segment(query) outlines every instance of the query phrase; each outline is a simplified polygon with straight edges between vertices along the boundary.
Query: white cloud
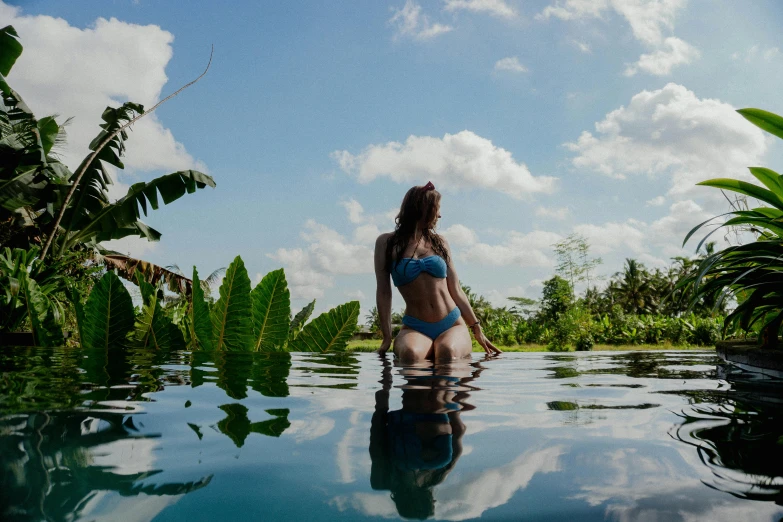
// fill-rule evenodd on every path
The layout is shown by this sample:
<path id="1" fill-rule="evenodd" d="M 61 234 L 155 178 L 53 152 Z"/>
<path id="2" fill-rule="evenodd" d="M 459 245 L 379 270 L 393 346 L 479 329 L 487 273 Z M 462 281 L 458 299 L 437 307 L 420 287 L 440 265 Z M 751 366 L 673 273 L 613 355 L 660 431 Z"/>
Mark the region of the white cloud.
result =
<path id="1" fill-rule="evenodd" d="M 568 207 L 558 207 L 560 208 L 538 206 L 535 210 L 535 215 L 548 218 L 559 220 L 563 220 L 567 219 L 570 215 L 570 211 Z"/>
<path id="2" fill-rule="evenodd" d="M 687 64 L 700 57 L 700 52 L 695 48 L 686 42 L 676 37 L 666 38 L 661 48 L 649 54 L 642 54 L 636 63 L 627 67 L 624 73 L 627 76 L 633 76 L 640 70 L 653 75 L 661 76 L 670 75 L 673 67 L 684 64 Z"/>
<path id="3" fill-rule="evenodd" d="M 677 12 L 686 5 L 687 0 L 564 0 L 547 7 L 536 17 L 540 19 L 546 19 L 554 17 L 564 20 L 573 20 L 589 18 L 600 18 L 607 11 L 611 9 L 624 17 L 629 24 L 635 37 L 640 41 L 649 45 L 659 45 L 663 39 L 663 28 L 672 30 Z"/>
<path id="4" fill-rule="evenodd" d="M 454 224 L 440 232 L 446 239 L 451 247 L 467 247 L 476 243 L 478 239 L 477 234 L 472 229 L 460 224 Z"/>
<path id="5" fill-rule="evenodd" d="M 666 203 L 666 199 L 664 196 L 660 195 L 647 201 L 646 204 L 648 206 L 661 206 Z"/>
<path id="6" fill-rule="evenodd" d="M 364 211 L 362 206 L 359 202 L 352 198 L 349 200 L 341 203 L 348 213 L 348 216 L 351 223 L 358 224 L 363 224 L 365 220 Z"/>
<path id="7" fill-rule="evenodd" d="M 360 290 L 356 290 L 354 291 L 345 291 L 344 294 L 347 298 L 354 300 L 364 300 L 366 297 L 364 293 Z"/>
<path id="8" fill-rule="evenodd" d="M 679 10 L 685 7 L 687 0 L 560 0 L 547 7 L 535 18 L 545 20 L 553 17 L 565 20 L 580 20 L 594 18 L 601 18 L 610 10 L 622 16 L 629 24 L 635 38 L 648 48 L 652 49 L 651 53 L 641 55 L 637 63 L 627 68 L 625 74 L 629 76 L 641 71 L 656 75 L 668 75 L 673 67 L 689 63 L 699 57 L 698 50 L 683 40 L 670 36 L 665 38 L 664 31 L 673 31 L 675 18 Z"/>
<path id="9" fill-rule="evenodd" d="M 503 18 L 510 19 L 517 17 L 516 11 L 503 0 L 445 0 L 444 10 L 449 11 L 467 10 L 470 11 L 489 14 Z"/>
<path id="10" fill-rule="evenodd" d="M 0 3 L 0 19 L 16 28 L 25 49 L 8 78 L 13 88 L 19 92 L 38 117 L 56 114 L 60 115 L 59 121 L 73 117 L 67 129 L 67 142 L 58 150 L 62 159 L 73 171 L 89 151 L 88 144 L 100 132 L 101 114 L 107 106 L 117 107 L 127 100 L 138 102 L 148 108 L 158 101 L 168 79 L 164 70 L 172 57 L 173 35 L 155 25 L 139 25 L 112 19 L 97 18 L 93 25 L 84 29 L 72 26 L 65 19 L 42 15 L 26 16 L 20 9 Z M 153 113 L 134 125 L 129 135 L 127 154 L 123 160 L 126 166 L 126 174 L 111 169 L 114 178 L 138 180 L 138 172 L 193 168 L 207 170 L 203 164 L 195 160 Z M 139 256 L 149 251 L 152 247 L 145 241 L 126 239 L 106 246 Z M 119 183 L 110 190 L 110 197 L 123 196 L 128 186 Z"/>
<path id="11" fill-rule="evenodd" d="M 746 171 L 747 166 L 759 163 L 767 148 L 763 132 L 746 121 L 730 105 L 715 99 L 700 99 L 691 91 L 680 85 L 671 83 L 656 91 L 642 91 L 633 97 L 627 107 L 620 107 L 595 124 L 596 135 L 585 130 L 576 142 L 566 144 L 567 148 L 577 154 L 572 161 L 574 166 L 619 179 L 635 175 L 656 175 L 667 173 L 672 177 L 669 195 L 703 194 L 705 189 L 693 187 L 699 181 L 719 177 L 735 177 Z"/>
<path id="12" fill-rule="evenodd" d="M 503 290 L 493 289 L 486 292 L 481 292 L 495 307 L 509 307 L 516 304 L 508 300 L 508 297 L 520 297 L 525 296 L 529 293 L 530 285 L 527 287 L 517 285 L 512 287 L 501 289 Z"/>
<path id="13" fill-rule="evenodd" d="M 574 41 L 571 42 L 583 53 L 588 54 L 592 54 L 592 50 L 590 45 L 584 42 L 574 40 Z"/>
<path id="14" fill-rule="evenodd" d="M 645 236 L 646 225 L 640 221 L 630 220 L 623 223 L 608 222 L 600 225 L 592 224 L 582 224 L 574 227 L 574 231 L 584 236 L 587 240 L 593 252 L 598 255 L 602 255 L 621 250 L 629 250 L 636 254 L 647 252 L 649 242 Z"/>
<path id="15" fill-rule="evenodd" d="M 8 79 L 38 115 L 59 114 L 63 118 L 74 117 L 67 130 L 68 140 L 62 152 L 63 159 L 73 170 L 88 152 L 88 144 L 98 134 L 101 114 L 107 105 L 119 106 L 122 101 L 130 99 L 149 107 L 159 100 L 162 89 L 168 80 L 165 69 L 172 56 L 173 35 L 154 25 L 143 26 L 99 17 L 91 27 L 84 29 L 73 27 L 65 20 L 48 16 L 23 16 L 20 9 L 0 4 L 0 18 L 17 29 L 24 46 L 24 51 Z M 127 168 L 145 171 L 165 169 L 173 170 L 194 167 L 196 161 L 152 113 L 134 126 L 128 144 L 128 152 L 125 162 Z"/>
<path id="16" fill-rule="evenodd" d="M 514 265 L 524 267 L 552 267 L 552 262 L 548 255 L 551 250 L 551 245 L 560 240 L 561 236 L 555 233 L 543 231 L 535 231 L 524 234 L 516 231 L 508 231 L 504 236 L 502 243 L 492 245 L 480 242 L 476 242 L 467 247 L 456 254 L 459 258 L 469 262 L 474 262 L 483 266 L 505 266 Z"/>
<path id="17" fill-rule="evenodd" d="M 765 61 L 771 61 L 780 56 L 780 49 L 777 47 L 768 47 L 762 50 L 759 45 L 753 45 L 745 51 L 732 53 L 731 58 L 734 60 L 742 60 L 745 62 L 749 63 L 762 58 Z"/>
<path id="18" fill-rule="evenodd" d="M 524 73 L 529 71 L 525 66 L 521 64 L 516 56 L 512 57 L 507 57 L 499 60 L 495 63 L 494 68 L 497 71 L 507 71 L 519 73 Z"/>
<path id="19" fill-rule="evenodd" d="M 556 2 L 554 5 L 547 6 L 541 13 L 536 16 L 537 19 L 548 19 L 552 17 L 558 18 L 564 20 L 573 20 L 585 18 L 599 18 L 609 7 L 609 2 L 606 0 L 568 0 Z"/>
<path id="20" fill-rule="evenodd" d="M 544 176 L 533 176 L 525 164 L 517 162 L 509 151 L 494 145 L 491 141 L 467 130 L 454 134 L 447 134 L 442 138 L 426 136 L 409 136 L 405 143 L 393 142 L 369 146 L 359 154 L 354 155 L 344 150 L 331 153 L 343 171 L 356 177 L 360 183 L 368 183 L 380 177 L 387 177 L 399 183 L 417 183 L 424 179 L 432 180 L 439 189 L 482 188 L 496 190 L 520 199 L 531 194 L 540 192 L 549 193 L 555 189 L 556 178 Z"/>
<path id="21" fill-rule="evenodd" d="M 394 10 L 393 16 L 387 22 L 395 28 L 395 39 L 406 37 L 412 38 L 418 40 L 427 40 L 453 30 L 453 27 L 437 23 L 431 23 L 428 16 L 421 12 L 421 6 L 413 0 L 407 0 L 405 4 L 402 8 Z"/>
<path id="22" fill-rule="evenodd" d="M 374 243 L 380 233 L 379 224 L 386 227 L 388 223 L 388 212 L 379 214 L 366 214 L 361 204 L 353 198 L 339 204 L 346 209 L 348 220 L 355 226 L 350 240 L 329 227 L 311 219 L 306 222 L 300 237 L 306 242 L 305 248 L 281 248 L 268 256 L 284 265 L 292 298 L 312 299 L 324 297 L 326 289 L 335 287 L 335 276 L 371 273 L 374 269 L 373 264 Z M 348 297 L 363 300 L 366 296 L 359 290 L 344 293 Z"/>

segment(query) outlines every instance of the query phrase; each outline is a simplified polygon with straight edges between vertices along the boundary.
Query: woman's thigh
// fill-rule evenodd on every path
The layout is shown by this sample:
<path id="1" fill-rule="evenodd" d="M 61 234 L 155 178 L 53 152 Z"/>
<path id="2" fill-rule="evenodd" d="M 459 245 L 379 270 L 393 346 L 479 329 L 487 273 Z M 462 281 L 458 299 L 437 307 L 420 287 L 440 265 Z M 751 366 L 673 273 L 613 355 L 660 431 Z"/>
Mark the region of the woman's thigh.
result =
<path id="1" fill-rule="evenodd" d="M 434 341 L 434 353 L 435 359 L 450 359 L 461 358 L 470 356 L 472 349 L 472 343 L 470 335 L 466 326 L 462 322 L 448 329 Z"/>
<path id="2" fill-rule="evenodd" d="M 395 338 L 393 349 L 396 356 L 404 362 L 408 362 L 433 358 L 433 341 L 425 335 L 415 330 L 408 328 L 402 328 Z"/>

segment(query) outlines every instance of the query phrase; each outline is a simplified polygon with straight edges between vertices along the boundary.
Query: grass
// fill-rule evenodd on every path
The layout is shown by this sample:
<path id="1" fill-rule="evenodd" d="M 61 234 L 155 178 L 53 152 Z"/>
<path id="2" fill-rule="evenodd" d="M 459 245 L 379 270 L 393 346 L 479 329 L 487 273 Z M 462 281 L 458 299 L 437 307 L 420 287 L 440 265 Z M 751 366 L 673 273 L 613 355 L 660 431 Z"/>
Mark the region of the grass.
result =
<path id="1" fill-rule="evenodd" d="M 631 351 L 654 350 L 714 350 L 714 347 L 686 345 L 674 345 L 666 343 L 654 345 L 647 344 L 637 345 L 617 345 L 597 344 L 593 346 L 593 351 Z M 348 351 L 362 352 L 372 352 L 377 350 L 381 342 L 380 340 L 360 340 L 358 341 L 349 341 L 347 348 Z M 499 345 L 495 345 L 505 352 L 544 352 L 548 351 L 546 345 L 534 344 L 512 345 L 511 346 Z M 474 340 L 473 347 L 473 352 L 483 352 L 483 350 Z"/>

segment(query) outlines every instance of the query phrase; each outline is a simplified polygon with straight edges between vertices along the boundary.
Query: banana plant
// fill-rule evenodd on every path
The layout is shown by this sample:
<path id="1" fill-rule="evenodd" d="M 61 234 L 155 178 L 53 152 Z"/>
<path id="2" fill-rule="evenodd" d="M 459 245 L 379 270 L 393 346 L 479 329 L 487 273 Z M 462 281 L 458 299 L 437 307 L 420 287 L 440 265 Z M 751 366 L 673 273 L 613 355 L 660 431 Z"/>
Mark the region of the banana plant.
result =
<path id="1" fill-rule="evenodd" d="M 766 348 L 775 348 L 778 344 L 778 336 L 783 319 L 783 176 L 767 168 L 759 167 L 749 167 L 750 173 L 760 182 L 762 186 L 740 180 L 721 178 L 704 181 L 697 184 L 730 191 L 754 198 L 768 205 L 746 210 L 736 209 L 696 225 L 686 236 L 683 245 L 700 229 L 719 217 L 732 216 L 701 239 L 697 251 L 716 230 L 726 227 L 743 227 L 757 234 L 757 241 L 748 244 L 728 247 L 705 257 L 694 271 L 676 286 L 689 290 L 693 304 L 700 298 L 708 298 L 719 304 L 731 296 L 745 296 L 738 304 L 737 308 L 724 319 L 724 332 L 735 325 L 748 332 L 753 326 L 760 327 L 760 344 Z M 771 112 L 750 108 L 736 111 L 750 122 L 773 135 L 783 139 L 783 118 Z"/>

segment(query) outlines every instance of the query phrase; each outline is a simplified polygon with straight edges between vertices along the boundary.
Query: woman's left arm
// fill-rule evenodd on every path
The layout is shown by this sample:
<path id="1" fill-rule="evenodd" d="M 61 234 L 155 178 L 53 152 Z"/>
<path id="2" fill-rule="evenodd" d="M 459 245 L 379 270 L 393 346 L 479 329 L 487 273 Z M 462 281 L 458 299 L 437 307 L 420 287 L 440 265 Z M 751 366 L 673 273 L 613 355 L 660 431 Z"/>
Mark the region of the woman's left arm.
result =
<path id="1" fill-rule="evenodd" d="M 453 263 L 453 258 L 448 243 L 444 237 L 443 242 L 449 257 L 449 262 L 447 270 L 447 284 L 450 295 L 460 310 L 461 314 L 478 343 L 484 349 L 488 356 L 494 356 L 503 352 L 496 347 L 487 339 L 482 330 L 481 325 L 471 306 L 467 297 L 462 289 L 460 282 Z"/>

